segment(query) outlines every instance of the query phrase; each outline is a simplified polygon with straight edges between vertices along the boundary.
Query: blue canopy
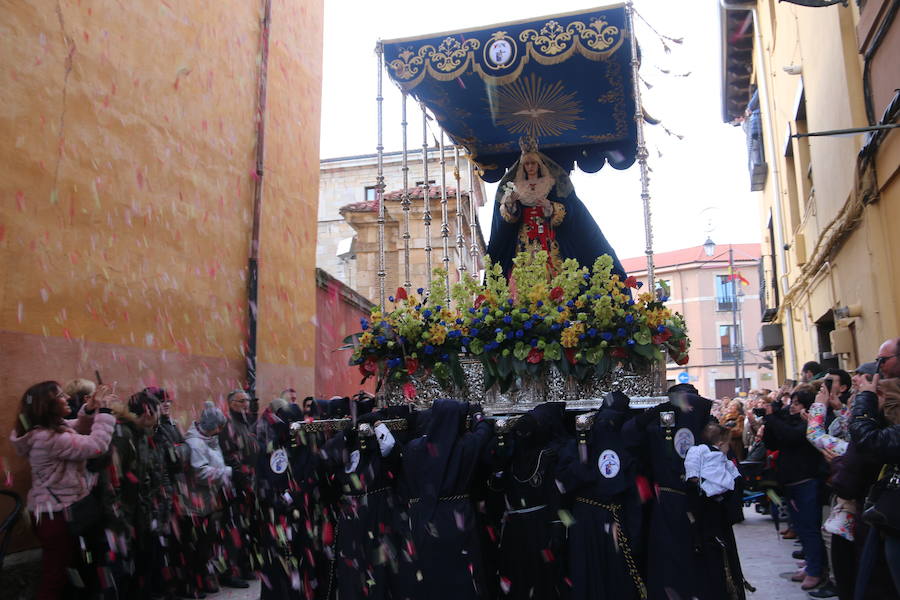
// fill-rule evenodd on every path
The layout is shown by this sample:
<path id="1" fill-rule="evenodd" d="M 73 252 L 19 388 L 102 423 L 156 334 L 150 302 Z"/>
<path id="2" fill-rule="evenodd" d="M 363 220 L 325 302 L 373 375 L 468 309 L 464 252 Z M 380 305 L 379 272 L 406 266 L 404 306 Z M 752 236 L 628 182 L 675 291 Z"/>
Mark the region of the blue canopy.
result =
<path id="1" fill-rule="evenodd" d="M 428 108 L 454 142 L 467 148 L 483 171 L 485 181 L 498 181 L 519 155 L 519 139 L 532 135 L 544 153 L 570 172 L 576 164 L 584 172 L 597 172 L 607 161 L 616 169 L 625 169 L 634 162 L 636 154 L 636 131 L 631 56 L 632 35 L 628 31 L 625 5 L 619 5 L 469 30 L 382 42 L 385 64 L 390 78 Z"/>

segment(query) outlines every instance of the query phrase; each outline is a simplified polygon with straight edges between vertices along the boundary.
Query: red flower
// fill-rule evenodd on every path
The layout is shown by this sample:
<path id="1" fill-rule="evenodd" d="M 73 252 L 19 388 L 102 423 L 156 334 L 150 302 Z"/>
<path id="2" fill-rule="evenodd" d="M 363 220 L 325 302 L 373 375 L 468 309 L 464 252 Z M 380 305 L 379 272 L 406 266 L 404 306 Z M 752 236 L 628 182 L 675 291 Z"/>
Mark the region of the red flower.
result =
<path id="1" fill-rule="evenodd" d="M 688 364 L 689 360 L 689 356 L 686 352 L 679 358 L 675 360 L 676 364 L 682 366 Z"/>
<path id="2" fill-rule="evenodd" d="M 403 387 L 403 391 L 404 397 L 408 400 L 413 400 L 417 395 L 417 390 L 414 384 L 410 382 L 406 382 Z"/>
<path id="3" fill-rule="evenodd" d="M 576 359 L 576 350 L 573 348 L 566 348 L 564 351 L 567 359 L 570 364 L 576 364 L 577 360 Z"/>
<path id="4" fill-rule="evenodd" d="M 474 304 L 474 308 L 478 309 L 482 305 L 486 298 L 483 294 L 479 294 L 476 298 Z"/>
<path id="5" fill-rule="evenodd" d="M 359 369 L 361 374 L 366 378 L 375 375 L 377 371 L 377 363 L 372 357 L 368 357 L 364 362 L 359 365 Z"/>
<path id="6" fill-rule="evenodd" d="M 398 287 L 397 291 L 395 295 L 396 301 L 398 302 L 402 300 L 406 300 L 408 298 L 406 290 L 402 287 Z"/>
<path id="7" fill-rule="evenodd" d="M 543 351 L 539 350 L 536 348 L 532 348 L 529 354 L 526 359 L 526 362 L 533 364 L 539 364 L 543 359 Z"/>
<path id="8" fill-rule="evenodd" d="M 610 353 L 612 357 L 619 358 L 625 358 L 629 355 L 625 348 L 618 347 L 613 349 Z"/>
<path id="9" fill-rule="evenodd" d="M 624 282 L 624 285 L 629 288 L 637 288 L 638 286 L 638 282 L 636 277 L 634 276 L 628 276 Z"/>
<path id="10" fill-rule="evenodd" d="M 417 371 L 419 367 L 419 362 L 417 358 L 408 357 L 406 360 L 406 367 L 408 375 L 413 375 Z"/>
<path id="11" fill-rule="evenodd" d="M 559 302 L 564 296 L 564 290 L 559 286 L 555 286 L 550 292 L 550 299 L 555 302 Z"/>
<path id="12" fill-rule="evenodd" d="M 657 335 L 652 336 L 652 342 L 655 344 L 661 344 L 665 343 L 668 339 L 672 337 L 672 332 L 667 327 L 664 332 L 656 334 Z"/>

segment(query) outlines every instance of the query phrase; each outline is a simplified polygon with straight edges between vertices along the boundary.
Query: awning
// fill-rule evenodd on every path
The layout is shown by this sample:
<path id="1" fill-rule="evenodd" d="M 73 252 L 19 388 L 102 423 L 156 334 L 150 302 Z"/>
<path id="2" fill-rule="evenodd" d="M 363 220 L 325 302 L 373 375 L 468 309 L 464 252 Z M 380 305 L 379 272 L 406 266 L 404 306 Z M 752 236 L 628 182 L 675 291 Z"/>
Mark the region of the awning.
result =
<path id="1" fill-rule="evenodd" d="M 464 146 L 482 168 L 485 181 L 497 181 L 520 154 L 519 139 L 525 136 L 535 136 L 541 150 L 569 171 L 576 165 L 584 172 L 597 172 L 606 162 L 621 170 L 634 163 L 637 145 L 631 59 L 632 35 L 628 32 L 625 4 L 618 5 L 473 29 L 383 42 L 385 67 L 393 81 L 428 108 L 454 143 Z"/>

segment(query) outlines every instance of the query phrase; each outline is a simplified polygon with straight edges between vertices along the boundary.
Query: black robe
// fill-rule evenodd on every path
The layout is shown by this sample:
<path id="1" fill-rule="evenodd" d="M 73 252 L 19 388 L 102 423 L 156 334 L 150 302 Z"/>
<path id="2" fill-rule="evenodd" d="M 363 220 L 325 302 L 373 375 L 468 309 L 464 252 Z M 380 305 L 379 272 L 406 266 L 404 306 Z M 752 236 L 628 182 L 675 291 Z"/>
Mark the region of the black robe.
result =
<path id="1" fill-rule="evenodd" d="M 406 542 L 409 536 L 406 507 L 398 499 L 395 488 L 399 475 L 399 446 L 395 446 L 388 456 L 382 456 L 376 438 L 361 440 L 354 429 L 349 429 L 330 440 L 325 446 L 324 453 L 332 485 L 337 486 L 340 496 L 337 506 L 334 551 L 328 597 L 343 600 L 365 599 L 378 600 L 411 598 L 415 569 Z"/>
<path id="2" fill-rule="evenodd" d="M 261 514 L 260 540 L 261 570 L 260 600 L 312 600 L 317 597 L 317 591 L 325 584 L 323 568 L 326 564 L 322 555 L 320 500 L 318 482 L 320 478 L 319 459 L 305 444 L 292 441 L 287 422 L 280 420 L 272 425 L 275 437 L 258 453 L 257 472 L 257 491 Z M 287 454 L 287 462 L 273 460 L 273 455 L 282 451 Z"/>
<path id="3" fill-rule="evenodd" d="M 645 588 L 638 566 L 641 509 L 635 486 L 636 462 L 631 452 L 625 448 L 620 431 L 628 415 L 628 399 L 624 397 L 624 405 L 607 406 L 597 413 L 587 439 L 587 462 L 581 463 L 577 442 L 573 440 L 563 449 L 557 476 L 567 492 L 575 496 L 572 513 L 575 522 L 569 529 L 569 571 L 572 584 L 571 600 L 626 600 L 640 597 Z M 612 536 L 616 523 L 620 530 L 618 545 Z"/>
<path id="4" fill-rule="evenodd" d="M 700 443 L 703 429 L 709 420 L 711 401 L 689 392 L 682 397 L 692 410 L 684 411 L 669 403 L 665 408 L 675 413 L 674 427 L 663 427 L 657 415 L 648 423 L 642 421 L 640 416 L 633 418 L 624 425 L 622 432 L 625 445 L 635 451 L 646 450 L 656 497 L 651 509 L 648 540 L 648 565 L 646 579 L 650 599 L 667 600 L 672 597 L 718 600 L 732 596 L 727 590 L 728 577 L 740 582 L 737 587 L 742 588 L 739 565 L 730 564 L 731 574 L 724 567 L 722 546 L 709 538 L 709 527 L 719 519 L 710 517 L 705 524 L 701 519 L 704 509 L 697 492 L 697 487 L 684 482 L 684 456 L 689 448 Z M 733 545 L 733 534 L 729 539 L 720 539 L 723 543 Z M 727 552 L 735 557 L 737 552 Z"/>
<path id="5" fill-rule="evenodd" d="M 485 598 L 485 584 L 475 512 L 469 493 L 473 477 L 483 450 L 490 439 L 492 430 L 490 423 L 481 420 L 468 433 L 464 428 L 467 405 L 453 400 L 436 400 L 433 405 L 426 435 L 408 443 L 403 454 L 403 468 L 410 497 L 410 518 L 413 542 L 421 577 L 413 597 L 432 600 L 460 600 Z"/>
<path id="6" fill-rule="evenodd" d="M 513 600 L 528 600 L 536 598 L 551 600 L 564 597 L 566 529 L 559 515 L 562 504 L 560 491 L 556 484 L 557 466 L 561 447 L 565 445 L 568 436 L 564 428 L 565 403 L 555 402 L 540 405 L 524 415 L 515 424 L 510 442 L 513 449 L 511 460 L 505 465 L 499 484 L 504 492 L 505 510 L 500 540 L 498 568 L 503 597 Z"/>

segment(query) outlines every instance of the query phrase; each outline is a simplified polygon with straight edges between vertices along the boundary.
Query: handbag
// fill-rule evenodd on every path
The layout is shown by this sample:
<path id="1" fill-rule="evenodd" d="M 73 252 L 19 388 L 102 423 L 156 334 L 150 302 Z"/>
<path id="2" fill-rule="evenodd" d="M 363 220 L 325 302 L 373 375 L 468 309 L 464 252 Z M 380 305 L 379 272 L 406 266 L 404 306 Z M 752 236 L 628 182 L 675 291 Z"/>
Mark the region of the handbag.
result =
<path id="1" fill-rule="evenodd" d="M 75 502 L 62 510 L 64 514 L 70 534 L 76 537 L 82 537 L 100 523 L 102 515 L 100 503 L 95 493 L 96 485 L 85 497 Z M 56 501 L 61 502 L 56 494 L 49 488 L 47 488 Z"/>
<path id="2" fill-rule="evenodd" d="M 883 475 L 873 486 L 866 500 L 862 520 L 882 533 L 894 536 L 900 536 L 900 467 L 896 465 L 889 465 L 883 471 Z"/>

